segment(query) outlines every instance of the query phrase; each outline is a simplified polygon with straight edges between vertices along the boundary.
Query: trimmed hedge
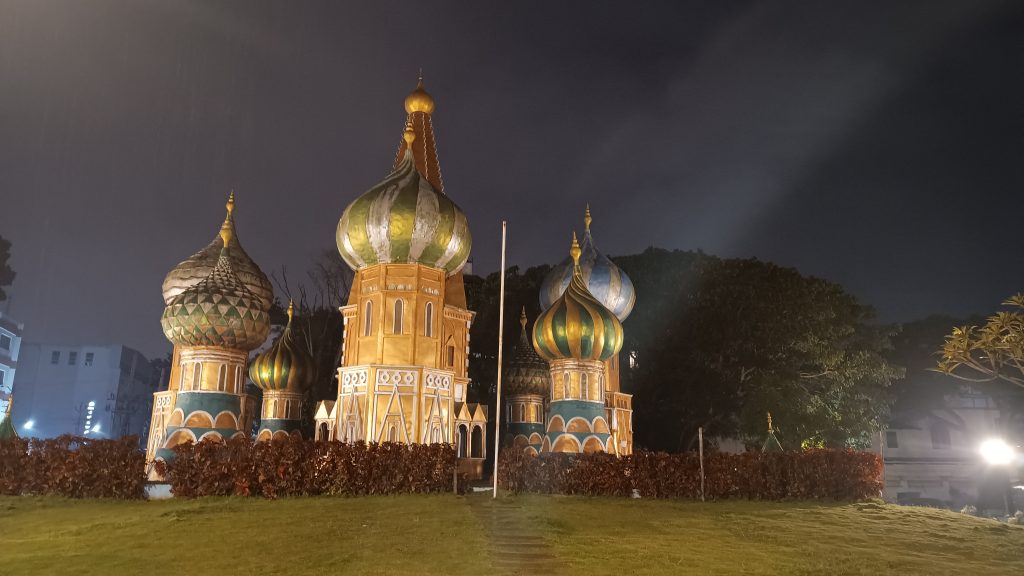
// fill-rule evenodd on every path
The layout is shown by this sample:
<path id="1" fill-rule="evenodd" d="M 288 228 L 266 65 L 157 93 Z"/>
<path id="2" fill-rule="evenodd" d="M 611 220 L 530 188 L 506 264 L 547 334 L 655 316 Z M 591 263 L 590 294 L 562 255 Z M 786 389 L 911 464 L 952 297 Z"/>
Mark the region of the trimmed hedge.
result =
<path id="1" fill-rule="evenodd" d="M 0 495 L 50 495 L 74 498 L 99 498 L 140 499 L 144 497 L 145 485 L 145 454 L 139 447 L 137 437 L 133 436 L 110 440 L 91 439 L 66 435 L 51 439 L 25 439 L 17 438 L 0 441 Z"/>
<path id="2" fill-rule="evenodd" d="M 850 450 L 809 449 L 801 451 L 776 453 L 706 454 L 704 459 L 705 479 L 705 498 L 709 500 L 730 499 L 782 500 L 788 499 L 859 500 L 879 496 L 882 486 L 882 459 L 875 453 Z M 697 453 L 672 454 L 642 451 L 620 458 L 604 453 L 576 455 L 561 454 L 527 455 L 522 450 L 504 449 L 499 456 L 499 481 L 501 486 L 515 493 L 527 492 L 597 496 L 629 496 L 635 488 L 643 498 L 700 499 L 700 465 Z"/>
<path id="3" fill-rule="evenodd" d="M 173 495 L 181 497 L 222 496 L 260 496 L 268 498 L 315 495 L 356 495 L 447 492 L 452 490 L 457 455 L 451 445 L 437 444 L 432 445 L 385 443 L 380 444 L 324 442 L 294 438 L 255 443 L 248 439 L 236 438 L 223 443 L 205 441 L 195 444 L 187 442 L 174 448 L 175 458 L 167 462 L 157 462 L 157 470 L 170 484 Z"/>

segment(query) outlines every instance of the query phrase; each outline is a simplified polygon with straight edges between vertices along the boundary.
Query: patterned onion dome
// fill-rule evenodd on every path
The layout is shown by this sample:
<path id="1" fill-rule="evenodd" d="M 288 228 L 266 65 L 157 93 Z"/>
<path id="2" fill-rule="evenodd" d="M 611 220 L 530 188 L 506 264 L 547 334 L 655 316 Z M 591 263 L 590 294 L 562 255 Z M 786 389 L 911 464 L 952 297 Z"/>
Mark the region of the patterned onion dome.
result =
<path id="1" fill-rule="evenodd" d="M 294 310 L 291 302 L 288 309 L 288 322 L 283 332 L 270 348 L 254 357 L 249 367 L 249 376 L 253 383 L 264 391 L 276 390 L 298 392 L 306 386 L 313 372 L 312 358 L 306 350 L 293 341 L 291 327 Z"/>
<path id="2" fill-rule="evenodd" d="M 568 287 L 562 295 L 536 319 L 533 332 L 533 343 L 538 354 L 546 360 L 565 359 L 592 360 L 606 361 L 620 351 L 623 341 L 623 332 L 620 320 L 589 292 L 582 276 L 579 263 L 581 250 L 574 232 L 571 253 L 574 265 L 574 272 Z"/>
<path id="3" fill-rule="evenodd" d="M 419 263 L 427 266 L 444 269 L 448 275 L 454 274 L 464 266 L 469 256 L 472 240 L 466 217 L 459 207 L 444 194 L 438 191 L 417 171 L 412 153 L 408 145 L 394 172 L 350 204 L 343 213 L 337 227 L 336 238 L 338 249 L 343 259 L 354 269 L 381 263 Z M 412 129 L 408 124 L 404 134 L 405 142 L 410 145 L 416 137 Z"/>
<path id="4" fill-rule="evenodd" d="M 620 321 L 624 321 L 630 313 L 635 303 L 635 292 L 631 280 L 618 266 L 595 248 L 590 229 L 592 219 L 588 205 L 585 215 L 585 231 L 581 248 L 582 252 L 579 266 L 581 273 L 590 293 L 617 316 Z M 540 302 L 542 310 L 550 307 L 568 287 L 573 273 L 574 264 L 571 258 L 567 258 L 548 273 L 540 289 Z"/>
<path id="5" fill-rule="evenodd" d="M 215 267 L 206 278 L 173 297 L 165 308 L 161 321 L 165 336 L 176 345 L 187 346 L 211 346 L 247 351 L 254 349 L 264 342 L 269 332 L 269 303 L 256 296 L 238 277 L 233 270 L 230 253 L 231 231 L 226 228 L 221 231 L 224 247 Z"/>
<path id="6" fill-rule="evenodd" d="M 167 274 L 162 286 L 164 302 L 168 305 L 172 298 L 208 277 L 216 265 L 224 245 L 219 233 L 208 245 L 179 264 Z M 233 222 L 234 196 L 232 192 L 226 205 L 227 213 L 221 229 L 229 229 L 231 233 L 230 254 L 232 269 L 244 285 L 255 295 L 269 304 L 273 301 L 273 289 L 267 277 L 251 259 L 239 243 Z"/>
<path id="7" fill-rule="evenodd" d="M 527 329 L 527 319 L 524 307 L 521 314 L 520 323 L 522 327 L 520 339 L 511 358 L 505 365 L 504 382 L 509 395 L 534 395 L 547 396 L 550 388 L 550 379 L 548 365 L 535 351 L 529 340 Z"/>

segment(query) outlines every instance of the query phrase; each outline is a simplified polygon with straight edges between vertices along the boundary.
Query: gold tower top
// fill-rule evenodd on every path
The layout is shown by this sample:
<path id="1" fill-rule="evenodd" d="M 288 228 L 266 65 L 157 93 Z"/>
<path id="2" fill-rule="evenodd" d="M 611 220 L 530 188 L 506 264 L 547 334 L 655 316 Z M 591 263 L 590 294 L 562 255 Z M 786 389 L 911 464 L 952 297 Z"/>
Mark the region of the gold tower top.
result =
<path id="1" fill-rule="evenodd" d="M 417 87 L 405 98 L 405 109 L 408 114 L 419 112 L 430 114 L 434 111 L 435 104 L 433 98 L 424 90 L 422 75 L 418 79 Z"/>

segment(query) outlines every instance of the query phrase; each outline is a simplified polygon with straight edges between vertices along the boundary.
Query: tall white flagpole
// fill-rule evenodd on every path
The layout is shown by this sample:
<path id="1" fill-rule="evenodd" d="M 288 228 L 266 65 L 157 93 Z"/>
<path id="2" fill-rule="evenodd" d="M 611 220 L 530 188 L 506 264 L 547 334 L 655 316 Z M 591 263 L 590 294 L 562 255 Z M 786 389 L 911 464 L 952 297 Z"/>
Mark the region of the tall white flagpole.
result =
<path id="1" fill-rule="evenodd" d="M 503 220 L 502 225 L 501 259 L 500 276 L 499 311 L 499 325 L 498 340 L 496 394 L 494 458 L 493 477 L 493 498 L 497 498 L 498 480 L 498 466 L 500 430 L 500 424 L 502 411 L 501 400 L 501 393 L 503 350 L 504 302 L 505 292 L 506 241 L 506 232 L 507 222 Z"/>

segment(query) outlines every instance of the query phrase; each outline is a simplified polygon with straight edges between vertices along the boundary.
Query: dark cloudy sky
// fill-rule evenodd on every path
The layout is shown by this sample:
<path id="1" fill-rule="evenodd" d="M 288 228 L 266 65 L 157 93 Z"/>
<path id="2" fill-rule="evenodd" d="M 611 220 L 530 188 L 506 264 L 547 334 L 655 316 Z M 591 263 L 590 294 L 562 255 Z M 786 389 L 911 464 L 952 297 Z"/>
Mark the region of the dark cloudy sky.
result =
<path id="1" fill-rule="evenodd" d="M 237 224 L 245 248 L 267 273 L 286 265 L 298 276 L 314 256 L 333 247 L 336 222 L 346 204 L 389 172 L 404 121 L 402 102 L 421 66 L 438 106 L 434 118 L 446 191 L 469 214 L 477 273 L 497 269 L 501 218 L 509 219 L 509 261 L 522 265 L 559 261 L 588 201 L 593 205 L 597 245 L 608 254 L 636 253 L 651 245 L 770 260 L 841 283 L 892 321 L 933 313 L 987 312 L 1024 285 L 1021 203 L 1024 192 L 1024 2 L 873 2 L 385 2 L 0 0 L 0 235 L 12 240 L 16 277 L 9 314 L 25 322 L 28 340 L 70 343 L 121 342 L 154 356 L 170 350 L 159 329 L 160 285 L 165 272 L 213 238 L 230 188 L 238 192 Z"/>

